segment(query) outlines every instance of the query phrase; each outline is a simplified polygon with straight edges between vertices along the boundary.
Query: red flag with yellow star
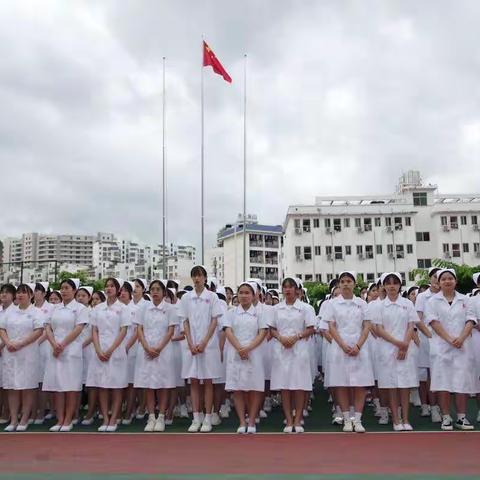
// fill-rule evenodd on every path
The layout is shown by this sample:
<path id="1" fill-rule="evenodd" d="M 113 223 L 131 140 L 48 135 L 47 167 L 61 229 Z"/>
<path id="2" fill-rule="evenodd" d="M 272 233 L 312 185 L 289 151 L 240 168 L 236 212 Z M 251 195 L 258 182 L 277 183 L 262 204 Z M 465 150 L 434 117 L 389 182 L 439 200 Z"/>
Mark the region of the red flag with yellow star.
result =
<path id="1" fill-rule="evenodd" d="M 232 83 L 232 79 L 222 65 L 205 41 L 203 41 L 203 65 L 204 67 L 208 66 L 212 66 L 215 73 L 221 75 L 226 82 Z"/>

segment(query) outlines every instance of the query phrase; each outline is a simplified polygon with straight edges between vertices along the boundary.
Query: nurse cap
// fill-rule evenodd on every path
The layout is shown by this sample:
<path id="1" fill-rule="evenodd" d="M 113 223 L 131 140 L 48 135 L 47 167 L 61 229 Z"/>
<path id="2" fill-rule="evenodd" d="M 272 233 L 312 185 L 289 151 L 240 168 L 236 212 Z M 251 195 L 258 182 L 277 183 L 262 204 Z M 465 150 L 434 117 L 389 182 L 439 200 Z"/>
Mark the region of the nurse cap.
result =
<path id="1" fill-rule="evenodd" d="M 80 286 L 80 279 L 76 278 L 68 278 L 70 279 L 66 279 L 72 282 L 75 285 L 75 289 L 78 289 Z"/>
<path id="2" fill-rule="evenodd" d="M 41 282 L 37 282 L 37 284 L 40 284 L 43 288 L 46 291 L 44 292 L 48 292 L 49 284 L 49 282 L 45 282 L 43 281 Z"/>
<path id="3" fill-rule="evenodd" d="M 32 293 L 34 292 L 36 284 L 34 283 L 25 283 L 25 285 L 27 285 L 30 289 Z"/>
<path id="4" fill-rule="evenodd" d="M 143 288 L 144 292 L 145 291 L 148 285 L 146 279 L 142 278 L 137 278 L 133 281 L 136 282 L 138 282 Z"/>
<path id="5" fill-rule="evenodd" d="M 480 276 L 480 272 L 479 272 L 472 274 L 472 279 L 475 285 L 478 285 Z"/>
<path id="6" fill-rule="evenodd" d="M 247 282 L 252 282 L 256 284 L 258 290 L 262 290 L 262 280 L 258 278 L 250 278 L 245 281 Z"/>
<path id="7" fill-rule="evenodd" d="M 238 286 L 237 291 L 243 286 L 247 286 L 251 288 L 252 289 L 254 294 L 256 293 L 257 289 L 257 284 L 256 282 L 248 281 L 244 281 Z M 237 296 L 236 294 L 235 296 Z"/>
<path id="8" fill-rule="evenodd" d="M 294 283 L 296 287 L 296 288 L 300 288 L 300 284 L 299 286 L 298 282 L 297 278 L 296 278 L 292 276 L 288 276 L 284 277 L 284 278 L 282 282 L 282 286 L 286 280 L 292 280 Z"/>
<path id="9" fill-rule="evenodd" d="M 213 284 L 217 289 L 218 285 L 218 281 L 216 277 L 208 277 L 207 280 L 208 285 Z"/>
<path id="10" fill-rule="evenodd" d="M 383 284 L 384 284 L 387 278 L 387 277 L 392 276 L 396 277 L 399 281 L 401 285 L 403 281 L 402 278 L 402 276 L 397 272 L 387 272 L 382 275 L 383 278 L 382 283 Z"/>
<path id="11" fill-rule="evenodd" d="M 124 280 L 118 277 L 112 277 L 118 284 L 119 290 L 122 287 L 125 282 Z"/>
<path id="12" fill-rule="evenodd" d="M 208 277 L 207 270 L 205 266 L 203 265 L 196 265 L 193 267 L 192 268 L 190 273 L 192 273 L 192 272 L 195 268 L 199 268 L 202 269 L 203 273 L 205 277 Z"/>
<path id="13" fill-rule="evenodd" d="M 438 272 L 443 269 L 437 267 L 430 267 L 428 270 L 428 276 L 431 277 L 433 275 L 437 274 L 438 277 Z"/>
<path id="14" fill-rule="evenodd" d="M 445 269 L 440 269 L 437 273 L 437 279 L 440 280 L 440 277 L 445 273 L 449 273 L 455 277 L 455 279 L 457 279 L 457 275 L 454 269 L 448 268 L 443 268 Z"/>
<path id="15" fill-rule="evenodd" d="M 480 291 L 480 288 L 474 288 L 471 293 L 471 295 L 472 297 L 477 295 Z"/>
<path id="16" fill-rule="evenodd" d="M 169 292 L 170 291 L 175 297 L 177 292 L 175 288 L 168 288 Z"/>
<path id="17" fill-rule="evenodd" d="M 348 276 L 352 278 L 355 283 L 356 283 L 356 272 L 354 271 L 342 271 L 338 276 L 338 281 L 344 276 Z"/>
<path id="18" fill-rule="evenodd" d="M 90 296 L 92 296 L 93 292 L 93 287 L 89 286 L 80 286 L 79 289 L 82 289 L 86 291 L 89 295 Z"/>
<path id="19" fill-rule="evenodd" d="M 367 292 L 370 292 L 372 288 L 377 286 L 377 282 L 373 282 L 369 283 L 367 288 Z"/>

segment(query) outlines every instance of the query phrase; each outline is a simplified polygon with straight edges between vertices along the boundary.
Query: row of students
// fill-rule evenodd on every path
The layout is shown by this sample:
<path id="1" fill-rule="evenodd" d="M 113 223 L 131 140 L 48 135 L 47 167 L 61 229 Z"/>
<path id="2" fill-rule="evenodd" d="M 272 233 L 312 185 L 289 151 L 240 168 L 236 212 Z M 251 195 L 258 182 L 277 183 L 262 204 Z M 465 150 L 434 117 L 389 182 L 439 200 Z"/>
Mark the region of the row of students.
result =
<path id="1" fill-rule="evenodd" d="M 32 287 L 21 285 L 15 293 L 10 285 L 2 288 L 2 309 L 0 317 L 0 335 L 6 348 L 2 357 L 4 389 L 8 390 L 11 421 L 6 430 L 25 431 L 33 407 L 34 391 L 41 382 L 43 391 L 53 392 L 57 422 L 51 431 L 68 431 L 72 430 L 83 382 L 91 392 L 98 392 L 103 423 L 99 431 L 115 431 L 126 391 L 128 423 L 131 419 L 136 388 L 144 390 L 148 415 L 145 431 L 164 431 L 165 417 L 174 390 L 186 380 L 190 386 L 194 417 L 189 432 L 212 430 L 216 386 L 224 384 L 227 391 L 234 392 L 235 406 L 239 419 L 239 432 L 255 433 L 255 424 L 266 390 L 279 391 L 285 418 L 284 433 L 303 432 L 303 413 L 317 370 L 318 359 L 323 358 L 324 379 L 340 412 L 344 431 L 365 432 L 361 420 L 367 390 L 377 383 L 384 404 L 390 404 L 394 430 L 410 430 L 408 397 L 411 389 L 419 386 L 419 368 L 431 368 L 431 391 L 436 392 L 442 415 L 442 429 L 453 429 L 449 409 L 450 392 L 456 393 L 457 427 L 468 430 L 471 426 L 465 416 L 467 394 L 480 392 L 478 381 L 479 367 L 475 363 L 471 333 L 479 315 L 478 297 L 468 299 L 455 292 L 456 279 L 454 270 L 432 270 L 441 291 L 430 293 L 424 308 L 419 294 L 417 314 L 411 300 L 400 296 L 401 276 L 397 273 L 384 274 L 376 288 L 386 294 L 384 299 L 373 299 L 374 289 L 369 287 L 370 303 L 354 296 L 355 272 L 340 272 L 333 298 L 322 304 L 317 319 L 312 306 L 299 300 L 304 292 L 296 278 L 285 278 L 282 284 L 283 300 L 274 306 L 259 302 L 261 286 L 258 281 L 242 282 L 237 292 L 238 305 L 228 304 L 206 288 L 207 272 L 201 265 L 192 270 L 193 287 L 177 304 L 165 299 L 177 300 L 165 281 L 156 280 L 149 285 L 150 302 L 144 301 L 145 282 L 140 279 L 131 283 L 112 278 L 107 280 L 104 299 L 101 292 L 94 292 L 96 307 L 84 307 L 93 292 L 72 279 L 61 282 L 61 301 L 53 308 L 46 303 L 31 306 Z M 419 366 L 415 329 L 422 327 L 430 350 L 430 367 Z M 43 377 L 39 370 L 42 345 L 48 346 Z M 41 287 L 34 287 L 37 300 L 42 300 Z M 314 332 L 321 332 L 326 341 L 322 343 Z M 279 295 L 272 291 L 272 304 Z M 17 307 L 10 301 L 16 295 Z M 83 421 L 91 422 L 92 414 Z"/>

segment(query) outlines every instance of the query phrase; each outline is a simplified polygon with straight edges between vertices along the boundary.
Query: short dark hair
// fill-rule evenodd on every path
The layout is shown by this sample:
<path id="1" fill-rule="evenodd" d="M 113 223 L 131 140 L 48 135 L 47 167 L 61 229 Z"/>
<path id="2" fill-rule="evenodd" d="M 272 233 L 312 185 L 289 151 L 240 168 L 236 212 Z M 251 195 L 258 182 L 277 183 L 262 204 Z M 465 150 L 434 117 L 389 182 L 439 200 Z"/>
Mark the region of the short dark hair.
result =
<path id="1" fill-rule="evenodd" d="M 192 268 L 190 274 L 191 277 L 201 275 L 205 277 L 206 278 L 208 277 L 206 269 L 202 266 L 198 265 Z"/>
<path id="2" fill-rule="evenodd" d="M 78 290 L 77 289 L 77 287 L 74 281 L 70 279 L 65 279 L 61 282 L 60 287 L 65 283 L 66 283 L 71 286 L 74 291 Z"/>
<path id="3" fill-rule="evenodd" d="M 0 291 L 2 293 L 10 293 L 14 299 L 16 294 L 16 290 L 15 286 L 9 283 L 8 283 L 1 286 Z"/>

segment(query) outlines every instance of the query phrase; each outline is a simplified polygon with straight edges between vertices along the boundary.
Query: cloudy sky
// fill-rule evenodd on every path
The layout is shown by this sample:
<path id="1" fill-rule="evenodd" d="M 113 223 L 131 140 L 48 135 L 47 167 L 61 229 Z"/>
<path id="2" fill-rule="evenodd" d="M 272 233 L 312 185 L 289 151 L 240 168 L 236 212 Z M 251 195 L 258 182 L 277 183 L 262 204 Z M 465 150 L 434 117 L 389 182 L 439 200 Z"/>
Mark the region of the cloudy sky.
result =
<path id="1" fill-rule="evenodd" d="M 441 193 L 480 191 L 480 51 L 478 47 L 479 1 L 346 1 L 336 0 L 170 1 L 152 0 L 32 1 L 0 2 L 0 198 L 2 206 L 0 237 L 29 231 L 87 233 L 106 231 L 148 242 L 161 240 L 162 80 L 162 56 L 167 57 L 168 240 L 200 245 L 200 70 L 202 33 L 234 80 L 231 86 L 209 69 L 205 71 L 206 216 L 207 244 L 213 244 L 216 231 L 242 211 L 243 105 L 243 54 L 248 53 L 248 210 L 265 223 L 282 223 L 289 204 L 312 203 L 315 195 L 392 192 L 402 171 L 418 168 L 426 181 L 439 184 Z"/>

